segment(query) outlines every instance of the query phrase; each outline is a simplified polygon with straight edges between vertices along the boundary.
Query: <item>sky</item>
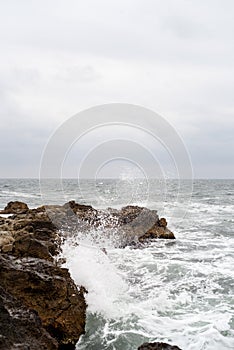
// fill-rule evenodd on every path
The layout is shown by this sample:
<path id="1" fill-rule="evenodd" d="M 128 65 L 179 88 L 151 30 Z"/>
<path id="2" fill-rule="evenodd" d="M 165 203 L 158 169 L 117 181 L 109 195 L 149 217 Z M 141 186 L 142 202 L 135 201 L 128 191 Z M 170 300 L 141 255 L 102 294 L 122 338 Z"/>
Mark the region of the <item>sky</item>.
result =
<path id="1" fill-rule="evenodd" d="M 120 0 L 116 1 L 104 0 L 62 0 L 36 0 L 0 0 L 0 124 L 1 128 L 0 147 L 0 177 L 39 177 L 41 154 L 55 129 L 73 115 L 92 106 L 110 103 L 126 103 L 139 105 L 152 110 L 165 118 L 173 127 L 183 140 L 191 159 L 195 178 L 234 178 L 234 4 L 233 0 Z"/>

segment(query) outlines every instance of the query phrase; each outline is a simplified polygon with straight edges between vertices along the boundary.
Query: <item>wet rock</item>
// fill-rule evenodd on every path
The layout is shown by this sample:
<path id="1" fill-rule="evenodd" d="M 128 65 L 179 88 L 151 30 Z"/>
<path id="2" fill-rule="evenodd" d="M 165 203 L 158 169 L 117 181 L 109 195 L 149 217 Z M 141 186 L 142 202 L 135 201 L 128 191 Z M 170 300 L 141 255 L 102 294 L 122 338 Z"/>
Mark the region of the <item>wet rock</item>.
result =
<path id="1" fill-rule="evenodd" d="M 138 350 L 182 350 L 178 347 L 173 345 L 166 344 L 168 343 L 159 342 L 156 342 L 152 343 L 145 343 L 138 347 Z"/>
<path id="2" fill-rule="evenodd" d="M 52 261 L 54 259 L 51 257 L 57 255 L 60 251 L 61 238 L 54 224 L 53 224 L 45 213 L 42 215 L 33 210 L 28 210 L 28 212 L 23 214 L 16 214 L 9 218 L 2 218 L 0 221 L 0 251 L 3 251 L 3 246 L 10 244 L 13 244 L 12 254 L 22 257 L 28 256 L 45 259 Z"/>
<path id="3" fill-rule="evenodd" d="M 5 209 L 0 211 L 0 214 L 16 214 L 23 213 L 27 212 L 29 208 L 28 208 L 27 204 L 19 201 L 12 201 L 7 204 L 8 205 L 4 208 Z"/>
<path id="4" fill-rule="evenodd" d="M 143 242 L 150 239 L 175 239 L 173 232 L 172 232 L 166 227 L 162 227 L 157 224 L 154 224 L 152 228 L 148 230 L 145 234 L 140 237 L 139 236 L 139 241 L 142 242 Z"/>
<path id="5" fill-rule="evenodd" d="M 68 207 L 72 209 L 74 213 L 75 212 L 76 213 L 80 211 L 84 211 L 85 212 L 90 211 L 94 211 L 93 207 L 89 205 L 85 205 L 77 203 L 73 200 L 66 203 L 65 203 L 63 207 L 68 208 Z"/>
<path id="6" fill-rule="evenodd" d="M 137 206 L 132 206 L 131 205 L 121 208 L 118 214 L 119 218 L 119 222 L 122 224 L 124 224 L 132 222 L 138 218 L 143 212 L 146 208 L 141 207 Z M 155 218 L 155 219 L 158 218 L 157 214 Z"/>
<path id="7" fill-rule="evenodd" d="M 70 276 L 68 270 L 60 267 L 62 262 L 57 258 L 62 241 L 77 231 L 84 233 L 88 230 L 100 229 L 106 235 L 115 235 L 119 246 L 131 245 L 135 247 L 142 247 L 145 241 L 157 238 L 175 238 L 173 233 L 168 229 L 166 219 L 159 218 L 156 211 L 137 206 L 126 206 L 119 210 L 115 209 L 97 210 L 90 206 L 78 204 L 74 200 L 62 205 L 48 205 L 29 210 L 27 204 L 20 202 L 10 202 L 2 212 L 14 214 L 7 218 L 0 217 L 0 289 L 1 293 L 0 304 L 0 349 L 75 349 L 75 345 L 85 328 L 85 316 L 86 306 L 84 296 L 85 291 L 83 287 L 77 288 Z M 165 349 L 159 347 L 151 349 Z M 177 348 L 166 348 L 176 350 Z"/>
<path id="8" fill-rule="evenodd" d="M 85 329 L 85 314 L 86 306 L 82 289 L 78 290 L 71 278 L 67 269 L 59 268 L 52 263 L 43 259 L 27 258 L 16 258 L 11 255 L 0 255 L 0 283 L 5 292 L 10 294 L 27 308 L 27 310 L 34 310 L 40 318 L 43 328 L 57 341 L 59 345 L 68 346 L 72 349 Z"/>
<path id="9" fill-rule="evenodd" d="M 160 220 L 159 218 L 158 225 L 161 227 L 165 227 L 163 228 L 167 227 L 167 222 L 165 218 L 161 218 Z"/>
<path id="10" fill-rule="evenodd" d="M 12 251 L 14 239 L 11 233 L 7 231 L 0 231 L 0 252 L 8 252 Z"/>
<path id="11" fill-rule="evenodd" d="M 102 228 L 105 235 L 113 235 L 116 230 L 116 242 L 119 241 L 121 247 L 138 242 L 142 243 L 148 240 L 157 239 L 175 239 L 174 234 L 167 227 L 167 222 L 165 218 L 159 218 L 157 212 L 143 207 L 129 205 L 119 210 L 115 209 L 99 210 L 95 209 L 91 206 L 79 204 L 74 201 L 70 201 L 62 206 L 58 205 L 50 205 L 42 206 L 36 209 L 29 209 L 24 213 L 14 214 L 11 218 L 0 219 L 0 230 L 4 230 L 12 233 L 13 238 L 21 243 L 16 243 L 15 252 L 22 248 L 25 252 L 22 256 L 27 253 L 34 257 L 41 257 L 35 253 L 35 249 L 26 249 L 26 243 L 29 241 L 23 238 L 29 234 L 35 239 L 40 241 L 42 250 L 44 250 L 44 259 L 46 254 L 46 246 L 50 254 L 55 255 L 59 253 L 59 246 L 61 242 L 61 237 L 58 233 L 58 230 L 62 230 L 65 236 L 70 235 L 78 230 L 85 233 L 89 230 Z M 0 237 L 0 249 L 3 244 Z M 36 241 L 33 244 L 31 240 L 32 245 L 40 244 Z M 24 248 L 17 247 L 23 243 Z M 5 242 L 4 244 L 13 243 L 11 242 Z M 6 208 L 11 206 L 9 203 Z M 49 254 L 46 258 L 50 259 Z"/>
<path id="12" fill-rule="evenodd" d="M 56 257 L 60 250 L 60 246 L 63 238 L 55 225 L 50 219 L 44 207 L 18 212 L 8 218 L 0 218 L 0 287 L 10 301 L 2 306 L 3 314 L 5 318 L 4 324 L 0 324 L 0 344 L 0 349 L 75 349 L 75 345 L 85 328 L 85 315 L 86 305 L 84 297 L 84 288 L 78 289 L 71 278 L 67 269 L 63 269 Z M 19 309 L 17 321 L 12 312 Z M 32 322 L 32 327 L 25 320 L 27 316 Z M 8 333 L 12 333 L 12 337 L 8 337 Z M 37 331 L 34 329 L 36 323 Z M 22 310 L 22 317 L 19 315 Z M 17 332 L 19 327 L 19 337 Z"/>
<path id="13" fill-rule="evenodd" d="M 53 223 L 57 228 L 61 229 L 69 235 L 73 232 L 79 231 L 84 233 L 90 230 L 102 228 L 105 235 L 113 235 L 114 229 L 116 232 L 116 236 L 121 246 L 129 245 L 137 241 L 142 243 L 150 239 L 162 238 L 167 239 L 174 239 L 175 237 L 173 233 L 167 228 L 167 222 L 165 218 L 159 218 L 156 210 L 152 210 L 142 207 L 129 205 L 119 210 L 111 208 L 104 210 L 98 210 L 93 208 L 92 206 L 79 204 L 74 201 L 70 201 L 62 206 L 55 206 L 53 205 L 41 207 L 36 209 L 37 213 L 44 213 Z"/>
<path id="14" fill-rule="evenodd" d="M 119 210 L 110 210 L 111 216 L 115 217 L 116 221 L 112 220 L 112 224 L 118 226 L 119 230 L 122 231 L 124 235 L 127 240 L 127 244 L 131 244 L 132 245 L 138 241 L 142 243 L 147 240 L 160 238 L 167 239 L 175 239 L 174 235 L 167 227 L 167 222 L 165 218 L 158 219 L 157 211 L 148 209 L 143 207 L 133 206 L 127 206 Z"/>
<path id="15" fill-rule="evenodd" d="M 142 243 L 148 240 L 157 239 L 175 239 L 174 235 L 167 227 L 167 222 L 165 218 L 158 219 L 157 211 L 135 206 L 129 206 L 121 209 L 117 215 L 120 217 L 119 222 L 119 227 L 125 231 L 126 236 L 133 238 L 137 238 L 138 241 Z M 133 243 L 133 240 L 130 240 L 131 244 Z"/>
<path id="16" fill-rule="evenodd" d="M 1 287 L 0 288 L 0 350 L 8 350 L 25 349 L 36 350 L 43 349 L 54 350 L 58 349 L 58 342 L 43 328 L 41 320 L 36 312 L 25 307 L 22 302 L 15 298 Z"/>
<path id="17" fill-rule="evenodd" d="M 13 248 L 13 244 L 11 243 L 3 245 L 1 249 L 3 253 L 7 253 L 12 252 Z"/>
<path id="18" fill-rule="evenodd" d="M 90 206 L 78 204 L 74 201 L 71 201 L 62 206 L 45 206 L 45 210 L 50 218 L 57 227 L 61 228 L 70 232 L 78 230 L 84 232 L 89 230 L 102 228 L 104 233 L 108 235 L 108 229 L 111 235 L 115 229 L 119 240 L 123 247 L 138 241 L 142 243 L 147 240 L 160 238 L 169 239 L 174 239 L 175 237 L 173 233 L 167 228 L 167 222 L 165 218 L 159 218 L 156 210 L 152 210 L 142 207 L 130 205 L 122 208 L 119 210 L 111 208 L 104 210 L 97 210 Z"/>
<path id="19" fill-rule="evenodd" d="M 27 236 L 16 240 L 12 246 L 12 254 L 18 257 L 31 257 L 53 261 L 53 257 L 51 253 L 49 251 L 48 246 L 44 243 L 34 238 L 34 237 Z"/>

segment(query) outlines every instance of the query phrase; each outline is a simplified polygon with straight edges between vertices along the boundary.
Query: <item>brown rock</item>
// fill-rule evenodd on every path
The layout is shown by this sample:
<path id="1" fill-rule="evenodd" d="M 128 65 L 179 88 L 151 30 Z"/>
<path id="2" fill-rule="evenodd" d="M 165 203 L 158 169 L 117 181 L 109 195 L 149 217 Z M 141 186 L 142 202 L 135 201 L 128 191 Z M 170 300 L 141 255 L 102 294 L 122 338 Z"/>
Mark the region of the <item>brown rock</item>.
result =
<path id="1" fill-rule="evenodd" d="M 12 236 L 11 232 L 5 231 L 0 231 L 0 251 L 4 252 L 8 252 L 11 251 L 12 245 L 13 241 L 14 243 L 14 238 Z"/>
<path id="2" fill-rule="evenodd" d="M 4 253 L 0 255 L 0 287 L 12 297 L 12 309 L 17 309 L 15 303 L 21 304 L 29 318 L 33 316 L 38 324 L 38 336 L 42 342 L 37 341 L 32 330 L 32 344 L 30 344 L 30 329 L 22 317 L 22 325 L 20 322 L 21 318 L 17 321 L 22 335 L 22 342 L 15 335 L 10 338 L 0 338 L 0 348 L 9 349 L 74 349 L 80 335 L 84 333 L 86 306 L 84 296 L 84 289 L 78 290 L 71 278 L 68 270 L 59 267 L 59 262 L 54 260 L 54 256 L 60 251 L 61 238 L 55 225 L 51 220 L 45 207 L 35 209 L 19 210 L 13 205 L 7 205 L 7 212 L 14 209 L 15 214 L 8 218 L 0 218 L 0 250 Z M 66 210 L 60 206 L 53 206 L 51 210 L 62 222 L 66 216 Z M 10 332 L 12 330 L 0 324 L 0 334 Z M 5 317 L 13 315 L 4 307 Z M 14 330 L 15 321 L 11 322 Z M 25 326 L 25 334 L 22 332 Z"/>
<path id="3" fill-rule="evenodd" d="M 138 350 L 182 350 L 179 347 L 167 344 L 168 343 L 159 342 L 155 342 L 153 343 L 145 343 L 138 347 Z"/>
<path id="4" fill-rule="evenodd" d="M 76 286 L 72 280 L 67 269 L 63 269 L 56 266 L 50 262 L 41 259 L 29 258 L 16 259 L 9 255 L 0 255 L 0 280 L 1 286 L 4 290 L 22 303 L 28 309 L 35 310 L 42 321 L 42 325 L 49 334 L 61 345 L 68 346 L 73 349 L 80 336 L 84 333 L 86 304 L 84 299 L 83 290 L 78 291 Z"/>
<path id="5" fill-rule="evenodd" d="M 70 208 L 76 215 L 79 220 L 77 223 L 80 230 L 84 231 L 102 226 L 104 234 L 111 234 L 111 230 L 117 230 L 120 246 L 123 247 L 138 241 L 141 243 L 149 239 L 154 239 L 158 238 L 171 239 L 175 238 L 174 234 L 167 228 L 167 222 L 165 218 L 158 219 L 157 211 L 148 209 L 143 207 L 129 205 L 119 210 L 110 208 L 106 210 L 96 210 L 90 206 L 82 205 L 71 201 L 63 206 L 65 208 Z"/>
<path id="6" fill-rule="evenodd" d="M 13 255 L 17 256 L 18 257 L 31 257 L 53 261 L 53 258 L 46 244 L 36 239 L 29 236 L 28 236 L 18 239 L 14 242 L 13 251 L 12 250 Z"/>
<path id="7" fill-rule="evenodd" d="M 4 208 L 5 209 L 0 211 L 1 214 L 16 214 L 23 213 L 27 212 L 29 208 L 28 208 L 27 204 L 19 201 L 12 201 L 7 204 L 8 205 Z"/>
<path id="8" fill-rule="evenodd" d="M 4 349 L 18 349 L 14 344 L 19 343 L 19 349 L 74 349 L 77 341 L 84 332 L 86 304 L 84 298 L 84 288 L 78 290 L 71 278 L 67 269 L 60 268 L 54 258 L 59 253 L 61 242 L 68 236 L 79 231 L 93 230 L 101 226 L 103 234 L 117 235 L 117 241 L 120 247 L 133 243 L 139 245 L 147 239 L 158 238 L 175 238 L 173 233 L 167 227 L 167 221 L 163 218 L 159 219 L 156 211 L 136 206 L 128 206 L 121 209 L 96 210 L 90 206 L 82 205 L 71 201 L 63 206 L 55 205 L 43 206 L 36 209 L 29 209 L 25 203 L 19 202 L 9 202 L 5 210 L 15 214 L 8 218 L 0 218 L 0 250 L 4 254 L 0 254 L 0 286 L 12 299 L 13 309 L 21 308 L 28 317 L 38 324 L 38 333 L 32 333 L 33 345 L 27 345 L 30 339 L 30 328 L 23 318 L 20 326 L 22 337 L 22 342 L 13 334 L 12 338 L 0 338 L 0 350 L 2 340 Z M 9 305 L 3 304 L 2 309 L 6 321 L 13 315 Z M 0 331 L 4 330 L 3 335 L 11 331 L 7 326 L 0 323 Z M 8 323 L 14 327 L 21 322 L 13 319 Z M 38 338 L 42 340 L 44 345 L 40 345 Z M 25 325 L 25 334 L 22 332 Z"/>
<path id="9" fill-rule="evenodd" d="M 75 213 L 78 211 L 92 211 L 94 210 L 92 206 L 88 205 L 79 204 L 77 203 L 73 200 L 66 203 L 65 203 L 63 207 L 67 208 L 68 207 L 72 209 Z"/>
<path id="10" fill-rule="evenodd" d="M 3 253 L 7 253 L 11 252 L 13 248 L 13 244 L 11 243 L 7 244 L 2 246 L 2 251 Z"/>
<path id="11" fill-rule="evenodd" d="M 130 244 L 158 238 L 171 239 L 175 238 L 174 234 L 167 228 L 167 222 L 165 218 L 158 219 L 157 211 L 137 206 L 126 206 L 119 210 L 109 208 L 106 210 L 97 210 L 87 205 L 83 205 L 79 204 L 74 201 L 70 201 L 62 206 L 58 205 L 49 205 L 40 207 L 36 209 L 29 210 L 25 213 L 16 214 L 10 218 L 0 220 L 0 229 L 11 231 L 14 238 L 17 239 L 22 238 L 29 233 L 37 240 L 42 241 L 42 248 L 46 244 L 50 254 L 55 255 L 59 253 L 59 246 L 61 242 L 61 238 L 58 233 L 58 229 L 62 229 L 65 235 L 71 235 L 78 230 L 84 232 L 98 228 L 101 226 L 105 235 L 113 235 L 117 234 L 116 244 L 123 247 Z"/>
<path id="12" fill-rule="evenodd" d="M 160 227 L 167 227 L 167 222 L 165 218 L 161 218 L 158 223 Z"/>
<path id="13" fill-rule="evenodd" d="M 0 350 L 9 350 L 24 349 L 37 350 L 41 349 L 54 350 L 58 350 L 58 342 L 43 328 L 41 320 L 35 311 L 27 309 L 21 302 L 8 293 L 0 286 Z"/>
<path id="14" fill-rule="evenodd" d="M 145 240 L 152 239 L 175 239 L 175 237 L 173 233 L 166 227 L 162 227 L 157 225 L 159 224 L 155 224 L 152 228 L 148 230 L 145 234 L 140 237 L 139 240 L 140 242 L 144 242 Z"/>

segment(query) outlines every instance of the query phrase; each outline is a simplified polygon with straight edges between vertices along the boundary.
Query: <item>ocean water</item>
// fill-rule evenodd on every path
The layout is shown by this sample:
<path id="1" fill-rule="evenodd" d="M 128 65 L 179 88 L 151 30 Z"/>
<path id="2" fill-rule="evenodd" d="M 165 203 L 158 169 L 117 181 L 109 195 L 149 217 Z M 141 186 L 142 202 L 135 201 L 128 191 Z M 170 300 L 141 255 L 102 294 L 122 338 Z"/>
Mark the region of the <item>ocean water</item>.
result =
<path id="1" fill-rule="evenodd" d="M 234 193 L 234 180 L 194 180 L 192 195 L 190 183 L 183 181 L 179 183 L 174 180 L 163 181 L 153 180 L 146 182 L 134 179 L 109 180 L 83 180 L 79 183 L 75 180 L 64 180 L 62 184 L 52 180 L 40 187 L 37 179 L 0 179 L 0 209 L 12 200 L 26 201 L 31 208 L 45 203 L 62 204 L 71 199 L 100 208 L 111 207 L 119 207 L 129 204 L 145 205 L 158 211 L 159 215 L 167 218 L 168 226 L 176 235 L 176 240 L 158 240 L 150 243 L 143 249 L 135 249 L 128 247 L 124 249 L 115 248 L 111 237 L 94 241 L 93 236 L 102 237 L 104 233 L 100 230 L 83 237 L 78 233 L 66 241 L 63 247 L 63 254 L 67 260 L 66 265 L 69 269 L 77 285 L 83 284 L 89 292 L 86 296 L 88 306 L 86 332 L 77 345 L 77 349 L 94 350 L 133 350 L 146 341 L 163 341 L 177 345 L 184 350 L 217 350 L 234 349 Z M 101 249 L 104 245 L 107 251 L 107 256 Z"/>

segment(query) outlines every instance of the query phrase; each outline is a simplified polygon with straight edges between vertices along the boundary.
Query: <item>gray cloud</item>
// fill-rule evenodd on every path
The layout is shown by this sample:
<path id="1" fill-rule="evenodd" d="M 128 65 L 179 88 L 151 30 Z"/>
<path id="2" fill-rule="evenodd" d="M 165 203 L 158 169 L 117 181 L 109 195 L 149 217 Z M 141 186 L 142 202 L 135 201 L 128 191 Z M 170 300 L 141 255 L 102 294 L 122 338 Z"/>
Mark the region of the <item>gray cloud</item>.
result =
<path id="1" fill-rule="evenodd" d="M 106 0 L 68 1 L 10 1 L 0 3 L 0 121 L 1 125 L 0 154 L 2 164 L 0 176 L 37 176 L 41 154 L 49 136 L 56 127 L 67 118 L 81 110 L 97 104 L 113 102 L 122 102 L 138 104 L 152 109 L 162 115 L 178 130 L 188 147 L 197 177 L 233 177 L 233 157 L 234 101 L 233 97 L 234 85 L 234 23 L 233 18 L 234 4 L 232 0 L 214 1 L 168 0 L 164 1 L 154 0 L 132 0 L 112 2 Z"/>

